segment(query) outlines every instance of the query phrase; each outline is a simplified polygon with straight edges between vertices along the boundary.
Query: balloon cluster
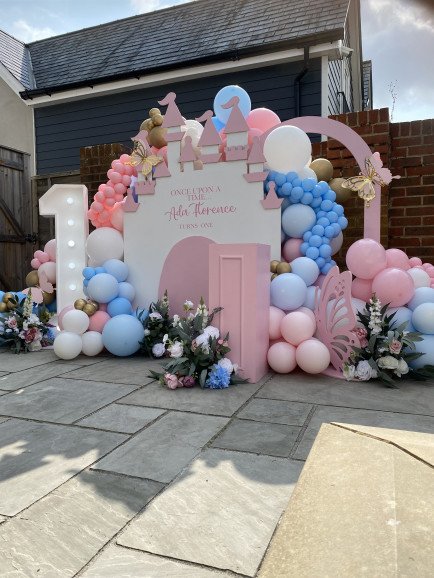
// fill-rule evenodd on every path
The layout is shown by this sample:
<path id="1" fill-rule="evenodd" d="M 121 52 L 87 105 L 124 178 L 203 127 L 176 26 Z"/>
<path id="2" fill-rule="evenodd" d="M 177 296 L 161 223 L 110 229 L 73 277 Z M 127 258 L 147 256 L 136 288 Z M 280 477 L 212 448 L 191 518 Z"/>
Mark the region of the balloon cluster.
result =
<path id="1" fill-rule="evenodd" d="M 131 185 L 131 176 L 137 176 L 137 172 L 135 168 L 129 164 L 131 159 L 129 154 L 124 154 L 111 163 L 111 167 L 107 172 L 108 182 L 99 185 L 97 192 L 87 214 L 89 219 L 94 227 L 112 227 L 120 231 L 123 231 L 123 212 L 121 204 L 128 187 Z"/>
<path id="2" fill-rule="evenodd" d="M 166 138 L 167 129 L 161 126 L 164 121 L 164 117 L 158 108 L 152 108 L 149 112 L 149 118 L 142 122 L 139 130 L 146 130 L 148 133 L 147 139 L 150 145 L 158 149 L 160 149 L 168 145 L 165 136 Z"/>
<path id="3" fill-rule="evenodd" d="M 412 367 L 419 368 L 425 365 L 434 364 L 434 266 L 430 263 L 423 263 L 421 259 L 415 257 L 409 258 L 404 251 L 392 248 L 387 250 L 379 243 L 371 239 L 366 238 L 357 241 L 350 246 L 347 252 L 346 261 L 348 268 L 354 276 L 352 284 L 352 296 L 367 302 L 374 293 L 382 303 L 390 305 L 389 313 L 395 313 L 394 321 L 398 324 L 407 323 L 407 329 L 411 331 L 416 330 L 422 334 L 423 341 L 416 343 L 416 351 L 424 353 L 422 357 L 409 363 Z"/>
<path id="4" fill-rule="evenodd" d="M 286 273 L 290 273 L 291 272 L 291 268 L 290 264 L 286 261 L 282 261 L 272 260 L 270 263 L 271 280 L 272 280 L 279 275 Z"/>

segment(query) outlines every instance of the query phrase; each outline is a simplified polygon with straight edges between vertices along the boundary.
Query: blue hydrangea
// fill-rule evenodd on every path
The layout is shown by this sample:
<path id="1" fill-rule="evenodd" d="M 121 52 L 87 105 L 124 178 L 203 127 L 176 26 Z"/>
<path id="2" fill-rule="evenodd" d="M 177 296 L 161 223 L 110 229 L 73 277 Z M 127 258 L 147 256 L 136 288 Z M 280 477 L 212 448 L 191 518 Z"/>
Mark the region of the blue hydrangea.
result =
<path id="1" fill-rule="evenodd" d="M 230 383 L 230 375 L 226 368 L 216 364 L 212 368 L 207 380 L 206 379 L 205 387 L 213 389 L 221 389 L 228 388 Z"/>

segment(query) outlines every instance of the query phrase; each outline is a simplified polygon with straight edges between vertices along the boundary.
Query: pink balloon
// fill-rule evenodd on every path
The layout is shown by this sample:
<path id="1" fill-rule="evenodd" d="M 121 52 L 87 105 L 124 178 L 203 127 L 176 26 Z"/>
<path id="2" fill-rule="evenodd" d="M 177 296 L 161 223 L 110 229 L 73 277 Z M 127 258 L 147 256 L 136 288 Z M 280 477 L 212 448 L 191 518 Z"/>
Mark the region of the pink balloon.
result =
<path id="1" fill-rule="evenodd" d="M 45 244 L 44 248 L 44 252 L 47 253 L 51 261 L 55 262 L 56 260 L 56 239 L 51 239 Z"/>
<path id="2" fill-rule="evenodd" d="M 38 259 L 34 258 L 31 261 L 31 267 L 36 270 L 40 268 L 41 263 Z"/>
<path id="3" fill-rule="evenodd" d="M 101 333 L 106 323 L 111 319 L 110 315 L 106 312 L 100 309 L 90 317 L 89 322 L 89 331 L 96 331 Z"/>
<path id="4" fill-rule="evenodd" d="M 115 183 L 110 180 L 108 180 L 106 184 L 107 187 L 109 187 L 113 188 Z"/>
<path id="5" fill-rule="evenodd" d="M 63 330 L 63 325 L 62 321 L 65 314 L 69 311 L 73 310 L 74 308 L 74 306 L 73 305 L 69 305 L 64 308 L 61 311 L 58 315 L 58 320 L 57 322 L 60 329 Z"/>
<path id="6" fill-rule="evenodd" d="M 422 260 L 420 258 L 416 257 L 413 257 L 409 259 L 409 263 L 410 267 L 414 267 L 423 265 L 422 264 Z"/>
<path id="7" fill-rule="evenodd" d="M 94 196 L 94 199 L 99 202 L 103 203 L 104 202 L 106 197 L 102 191 L 98 191 Z"/>
<path id="8" fill-rule="evenodd" d="M 116 184 L 121 183 L 122 179 L 122 175 L 119 173 L 115 171 L 113 171 L 110 177 L 109 177 L 112 183 Z"/>
<path id="9" fill-rule="evenodd" d="M 316 325 L 316 320 L 314 312 L 310 309 L 306 307 L 301 307 L 294 311 L 298 312 L 302 312 L 306 314 L 311 318 L 315 325 Z"/>
<path id="10" fill-rule="evenodd" d="M 111 226 L 121 232 L 123 231 L 123 220 L 124 216 L 123 207 L 123 203 L 117 202 L 113 208 L 110 218 Z"/>
<path id="11" fill-rule="evenodd" d="M 92 221 L 97 217 L 97 213 L 92 209 L 90 209 L 87 211 L 87 215 L 88 219 L 92 220 Z"/>
<path id="12" fill-rule="evenodd" d="M 258 137 L 259 138 L 263 133 L 264 132 L 259 129 L 255 128 L 250 128 L 248 132 L 248 146 L 251 146 L 253 143 L 254 138 Z"/>
<path id="13" fill-rule="evenodd" d="M 122 177 L 122 183 L 125 187 L 129 187 L 131 183 L 131 176 L 124 174 Z"/>
<path id="14" fill-rule="evenodd" d="M 301 244 L 303 243 L 303 239 L 290 238 L 283 244 L 282 254 L 284 258 L 287 262 L 290 262 L 297 258 L 302 256 L 300 249 Z"/>
<path id="15" fill-rule="evenodd" d="M 124 176 L 127 175 L 132 176 L 134 173 L 134 167 L 133 167 L 129 165 L 124 165 Z"/>
<path id="16" fill-rule="evenodd" d="M 372 279 L 381 271 L 387 267 L 387 261 L 386 252 L 383 246 L 374 240 L 365 238 L 357 241 L 350 246 L 347 252 L 346 261 L 348 268 L 356 277 L 363 279 Z"/>
<path id="17" fill-rule="evenodd" d="M 57 263 L 49 261 L 51 262 L 46 262 L 41 265 L 38 270 L 39 275 L 43 272 L 46 274 L 48 282 L 55 284 L 56 280 L 56 264 Z"/>
<path id="18" fill-rule="evenodd" d="M 112 163 L 112 167 L 114 171 L 122 175 L 124 174 L 125 170 L 125 166 L 122 162 L 118 161 L 114 161 L 114 163 Z"/>
<path id="19" fill-rule="evenodd" d="M 115 196 L 117 194 L 119 194 L 124 195 L 126 192 L 126 186 L 121 182 L 114 185 Z"/>
<path id="20" fill-rule="evenodd" d="M 296 348 L 288 343 L 284 342 L 276 342 L 268 349 L 267 359 L 270 366 L 276 373 L 289 373 L 295 369 L 296 365 Z"/>
<path id="21" fill-rule="evenodd" d="M 115 193 L 114 189 L 112 187 L 106 186 L 104 192 L 105 197 L 109 198 L 114 197 Z"/>
<path id="22" fill-rule="evenodd" d="M 100 303 L 99 306 L 99 311 L 103 311 L 106 312 L 107 310 L 107 304 L 103 303 Z"/>
<path id="23" fill-rule="evenodd" d="M 131 160 L 130 155 L 126 154 L 122 154 L 119 159 L 121 163 L 122 162 L 124 164 L 130 161 Z"/>
<path id="24" fill-rule="evenodd" d="M 114 198 L 109 198 L 105 200 L 105 206 L 110 208 L 114 206 L 116 202 Z"/>
<path id="25" fill-rule="evenodd" d="M 280 338 L 282 334 L 281 335 L 280 325 L 282 320 L 285 316 L 284 311 L 274 306 L 270 306 L 269 313 L 269 336 L 270 340 L 276 340 Z"/>
<path id="26" fill-rule="evenodd" d="M 124 197 L 123 198 L 123 194 L 119 193 L 116 193 L 114 197 L 116 202 L 122 202 Z"/>
<path id="27" fill-rule="evenodd" d="M 97 213 L 101 213 L 104 209 L 103 204 L 97 201 L 93 201 L 95 202 L 92 202 L 91 207 L 92 210 Z"/>
<path id="28" fill-rule="evenodd" d="M 263 132 L 267 131 L 281 122 L 277 114 L 270 110 L 266 108 L 259 108 L 251 110 L 251 111 L 246 118 L 247 123 L 250 128 L 257 128 Z"/>
<path id="29" fill-rule="evenodd" d="M 306 372 L 312 374 L 318 374 L 326 370 L 330 363 L 330 354 L 328 348 L 323 343 L 316 339 L 309 339 L 298 345 L 296 352 L 296 360 L 301 369 Z"/>
<path id="30" fill-rule="evenodd" d="M 50 261 L 50 258 L 48 254 L 43 251 L 39 250 L 36 250 L 34 254 L 34 258 L 38 259 L 41 263 L 45 263 Z"/>
<path id="31" fill-rule="evenodd" d="M 410 261 L 408 257 L 404 251 L 397 249 L 392 248 L 386 250 L 387 266 L 389 268 L 395 267 L 400 269 L 407 270 L 410 268 Z"/>
<path id="32" fill-rule="evenodd" d="M 280 328 L 282 335 L 287 342 L 295 346 L 298 345 L 304 341 L 313 337 L 317 326 L 310 316 L 303 312 L 293 311 L 285 316 L 282 320 Z"/>
<path id="33" fill-rule="evenodd" d="M 431 266 L 427 267 L 426 271 L 427 273 L 430 277 L 430 278 L 434 278 L 434 266 L 430 265 Z"/>
<path id="34" fill-rule="evenodd" d="M 103 192 L 105 191 L 106 185 L 107 184 L 100 184 L 98 188 L 98 191 Z"/>
<path id="35" fill-rule="evenodd" d="M 372 296 L 372 280 L 363 279 L 355 278 L 352 283 L 351 293 L 353 297 L 360 299 L 365 302 L 369 301 Z"/>
<path id="36" fill-rule="evenodd" d="M 383 304 L 389 303 L 391 307 L 399 307 L 404 305 L 410 301 L 414 294 L 414 283 L 412 278 L 407 272 L 397 268 L 387 268 L 376 275 L 372 283 L 372 290 Z"/>

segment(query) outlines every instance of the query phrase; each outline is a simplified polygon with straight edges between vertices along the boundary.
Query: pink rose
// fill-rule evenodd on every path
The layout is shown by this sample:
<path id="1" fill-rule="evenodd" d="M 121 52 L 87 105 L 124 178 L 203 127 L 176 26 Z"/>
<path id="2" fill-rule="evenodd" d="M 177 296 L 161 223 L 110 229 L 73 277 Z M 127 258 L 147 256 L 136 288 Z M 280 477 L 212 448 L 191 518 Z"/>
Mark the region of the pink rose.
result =
<path id="1" fill-rule="evenodd" d="M 365 347 L 368 345 L 367 336 L 367 330 L 363 327 L 358 327 L 355 329 L 355 333 L 358 338 L 360 343 L 360 347 Z"/>
<path id="2" fill-rule="evenodd" d="M 390 344 L 389 347 L 389 349 L 390 353 L 395 354 L 399 354 L 402 348 L 402 346 L 401 342 L 395 339 L 393 339 Z"/>
<path id="3" fill-rule="evenodd" d="M 167 372 L 164 376 L 164 381 L 168 388 L 173 390 L 177 388 L 178 387 L 182 387 L 183 384 L 180 382 L 176 375 L 168 373 Z"/>
<path id="4" fill-rule="evenodd" d="M 6 322 L 6 324 L 9 328 L 13 329 L 17 328 L 17 321 L 15 317 L 9 317 Z"/>
<path id="5" fill-rule="evenodd" d="M 36 340 L 40 340 L 42 336 L 40 332 L 37 328 L 33 327 L 24 332 L 24 337 L 25 343 L 29 344 Z"/>
<path id="6" fill-rule="evenodd" d="M 193 376 L 183 376 L 185 377 L 181 377 L 179 381 L 181 382 L 184 387 L 193 387 L 195 384 L 195 380 Z"/>

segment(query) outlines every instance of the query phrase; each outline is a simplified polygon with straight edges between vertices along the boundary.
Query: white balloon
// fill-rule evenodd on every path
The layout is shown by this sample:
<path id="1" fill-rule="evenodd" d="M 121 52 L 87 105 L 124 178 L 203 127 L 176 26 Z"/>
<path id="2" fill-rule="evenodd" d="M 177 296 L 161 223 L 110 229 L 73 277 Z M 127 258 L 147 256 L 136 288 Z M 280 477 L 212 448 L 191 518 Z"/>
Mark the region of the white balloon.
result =
<path id="1" fill-rule="evenodd" d="M 336 238 L 331 239 L 330 244 L 332 251 L 332 255 L 334 255 L 341 249 L 343 242 L 343 234 L 341 230 L 339 234 Z"/>
<path id="2" fill-rule="evenodd" d="M 67 331 L 61 331 L 57 336 L 54 341 L 53 346 L 55 354 L 60 358 L 66 360 L 74 359 L 76 357 L 81 353 L 82 347 L 82 339 L 81 335 L 77 335 L 76 333 L 72 333 Z"/>
<path id="3" fill-rule="evenodd" d="M 86 243 L 86 250 L 88 255 L 92 262 L 98 266 L 110 259 L 122 259 L 123 257 L 124 245 L 122 233 L 112 228 L 106 227 L 102 227 L 94 230 L 88 237 Z"/>
<path id="4" fill-rule="evenodd" d="M 263 150 L 265 157 L 270 168 L 279 172 L 286 173 L 292 171 L 300 172 L 308 163 L 311 153 L 311 144 L 309 138 L 305 132 L 298 128 L 293 126 L 279 126 L 270 133 L 265 140 Z"/>
<path id="5" fill-rule="evenodd" d="M 89 325 L 89 318 L 87 314 L 83 311 L 76 309 L 72 309 L 66 313 L 63 317 L 62 321 L 63 329 L 68 332 L 74 333 L 80 335 L 84 333 L 88 329 Z"/>
<path id="6" fill-rule="evenodd" d="M 82 334 L 82 353 L 88 356 L 96 356 L 102 351 L 104 347 L 101 333 L 94 331 L 90 331 Z"/>
<path id="7" fill-rule="evenodd" d="M 298 172 L 298 175 L 300 179 L 313 178 L 317 183 L 318 179 L 316 173 L 308 166 L 306 166 Z"/>
<path id="8" fill-rule="evenodd" d="M 56 282 L 56 263 L 54 262 L 49 261 L 40 265 L 38 272 L 39 276 L 43 271 L 46 274 L 48 282 L 55 284 Z"/>
<path id="9" fill-rule="evenodd" d="M 412 277 L 414 284 L 415 288 L 426 287 L 430 287 L 431 283 L 431 279 L 427 272 L 422 269 L 417 267 L 415 267 L 408 270 L 407 273 Z"/>
<path id="10" fill-rule="evenodd" d="M 200 147 L 198 147 L 198 143 L 204 129 L 201 123 L 195 120 L 189 120 L 191 119 L 185 121 L 185 125 L 182 126 L 181 129 L 184 133 L 182 140 L 181 147 L 183 148 L 185 141 L 186 136 L 190 136 L 192 140 L 192 146 L 196 153 L 200 153 Z"/>

